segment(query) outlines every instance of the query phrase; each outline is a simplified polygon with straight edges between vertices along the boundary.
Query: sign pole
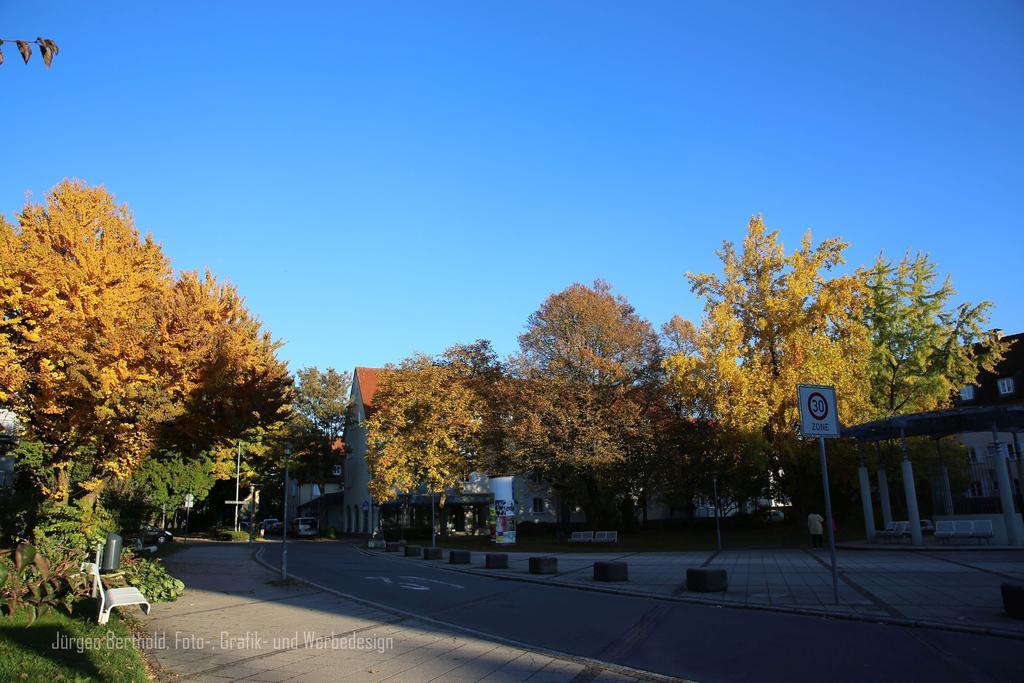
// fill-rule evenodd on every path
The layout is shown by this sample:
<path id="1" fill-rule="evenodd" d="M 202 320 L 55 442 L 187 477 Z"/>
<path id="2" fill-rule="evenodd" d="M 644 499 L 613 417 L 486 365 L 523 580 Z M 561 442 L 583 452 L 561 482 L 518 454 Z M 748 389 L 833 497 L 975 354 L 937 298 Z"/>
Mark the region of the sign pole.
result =
<path id="1" fill-rule="evenodd" d="M 282 543 L 281 550 L 281 580 L 285 582 L 288 578 L 287 571 L 287 545 L 288 523 L 288 505 L 289 473 L 289 462 L 292 448 L 290 442 L 286 442 L 284 446 L 285 463 L 284 480 L 283 513 Z"/>
<path id="2" fill-rule="evenodd" d="M 717 473 L 713 475 L 714 502 L 715 510 L 715 523 L 716 529 L 717 549 L 720 553 L 722 549 L 719 515 L 719 503 L 717 487 Z"/>
<path id="3" fill-rule="evenodd" d="M 826 523 L 828 527 L 828 532 L 832 578 L 834 603 L 839 605 L 838 586 L 838 578 L 836 558 L 835 535 L 834 530 L 828 474 L 826 456 L 825 438 L 819 436 L 820 456 L 821 467 L 823 482 L 826 517 Z"/>
<path id="4" fill-rule="evenodd" d="M 835 538 L 826 453 L 825 438 L 840 438 L 840 428 L 835 388 L 831 386 L 799 384 L 797 388 L 798 405 L 800 413 L 800 432 L 802 437 L 816 437 L 819 442 L 821 472 L 822 476 L 831 565 L 834 603 L 839 604 Z"/>

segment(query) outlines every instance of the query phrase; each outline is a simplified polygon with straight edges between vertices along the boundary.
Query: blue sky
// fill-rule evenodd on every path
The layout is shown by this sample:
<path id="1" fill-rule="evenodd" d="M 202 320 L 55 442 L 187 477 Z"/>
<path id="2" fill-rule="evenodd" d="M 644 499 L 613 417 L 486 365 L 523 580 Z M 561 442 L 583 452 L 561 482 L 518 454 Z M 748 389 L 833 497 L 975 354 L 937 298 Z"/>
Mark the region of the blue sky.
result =
<path id="1" fill-rule="evenodd" d="M 807 227 L 819 238 L 844 236 L 851 265 L 870 262 L 879 251 L 926 250 L 953 279 L 962 299 L 994 301 L 994 326 L 1024 331 L 1020 265 L 1024 236 L 1018 211 L 1024 185 L 1024 5 L 1021 1 L 860 3 L 520 2 L 508 3 L 0 2 L 0 38 L 53 37 L 62 49 L 48 72 L 36 56 L 26 67 L 8 43 L 0 72 L 4 161 L 0 168 L 0 208 L 7 216 L 66 176 L 104 184 L 134 210 L 139 227 L 155 234 L 179 269 L 210 268 L 235 283 L 284 347 L 292 367 L 375 365 L 399 360 L 413 351 L 438 352 L 451 343 L 490 337 L 500 352 L 511 352 L 528 316 L 548 294 L 576 281 L 608 280 L 654 323 L 701 313 L 682 274 L 717 268 L 714 252 L 724 239 L 740 240 L 748 217 L 758 212 L 794 246 Z"/>

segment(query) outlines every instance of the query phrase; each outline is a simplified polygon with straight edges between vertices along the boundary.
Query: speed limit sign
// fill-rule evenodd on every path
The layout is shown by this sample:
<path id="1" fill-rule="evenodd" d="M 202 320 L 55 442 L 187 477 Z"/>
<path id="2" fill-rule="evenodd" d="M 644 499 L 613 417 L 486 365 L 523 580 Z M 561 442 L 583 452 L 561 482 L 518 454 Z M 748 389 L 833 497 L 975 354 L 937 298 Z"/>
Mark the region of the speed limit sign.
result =
<path id="1" fill-rule="evenodd" d="M 840 433 L 836 402 L 835 389 L 831 386 L 807 385 L 798 385 L 798 400 L 801 418 L 801 435 L 805 437 L 838 438 Z"/>

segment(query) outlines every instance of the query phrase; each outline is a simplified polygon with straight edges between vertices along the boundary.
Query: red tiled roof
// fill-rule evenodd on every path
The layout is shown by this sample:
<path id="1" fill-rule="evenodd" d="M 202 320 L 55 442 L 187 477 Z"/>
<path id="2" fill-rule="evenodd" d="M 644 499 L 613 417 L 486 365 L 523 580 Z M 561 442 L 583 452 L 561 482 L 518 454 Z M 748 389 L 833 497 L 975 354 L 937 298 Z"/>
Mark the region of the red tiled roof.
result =
<path id="1" fill-rule="evenodd" d="M 373 399 L 378 387 L 378 377 L 380 370 L 379 368 L 356 367 L 355 372 L 364 408 L 364 412 L 368 412 L 368 409 L 372 408 Z"/>

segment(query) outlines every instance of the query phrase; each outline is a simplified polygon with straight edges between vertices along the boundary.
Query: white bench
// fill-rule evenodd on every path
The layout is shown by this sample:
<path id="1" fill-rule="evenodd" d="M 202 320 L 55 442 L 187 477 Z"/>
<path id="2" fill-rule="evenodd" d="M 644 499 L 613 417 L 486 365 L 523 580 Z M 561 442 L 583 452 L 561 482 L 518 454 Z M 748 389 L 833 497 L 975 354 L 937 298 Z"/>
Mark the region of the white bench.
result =
<path id="1" fill-rule="evenodd" d="M 952 521 L 939 521 L 936 528 L 935 537 L 938 541 L 947 542 L 952 539 L 961 540 L 968 540 L 973 539 L 984 540 L 989 543 L 994 534 L 992 520 L 954 520 Z"/>
<path id="2" fill-rule="evenodd" d="M 886 540 L 899 541 L 906 536 L 910 537 L 909 525 L 909 521 L 898 521 L 890 523 L 884 530 L 877 533 L 876 537 L 881 540 Z"/>
<path id="3" fill-rule="evenodd" d="M 98 599 L 98 624 L 106 624 L 109 619 L 111 608 L 130 605 L 139 605 L 145 614 L 149 614 L 151 607 L 148 601 L 136 587 L 129 587 L 105 589 L 103 585 L 97 563 L 82 563 L 81 570 L 91 575 L 92 579 L 92 597 Z"/>
<path id="4" fill-rule="evenodd" d="M 617 531 L 599 531 L 594 533 L 593 540 L 594 543 L 617 543 Z"/>
<path id="5" fill-rule="evenodd" d="M 578 531 L 576 532 L 572 532 L 569 541 L 571 543 L 590 543 L 594 541 L 594 531 Z"/>

